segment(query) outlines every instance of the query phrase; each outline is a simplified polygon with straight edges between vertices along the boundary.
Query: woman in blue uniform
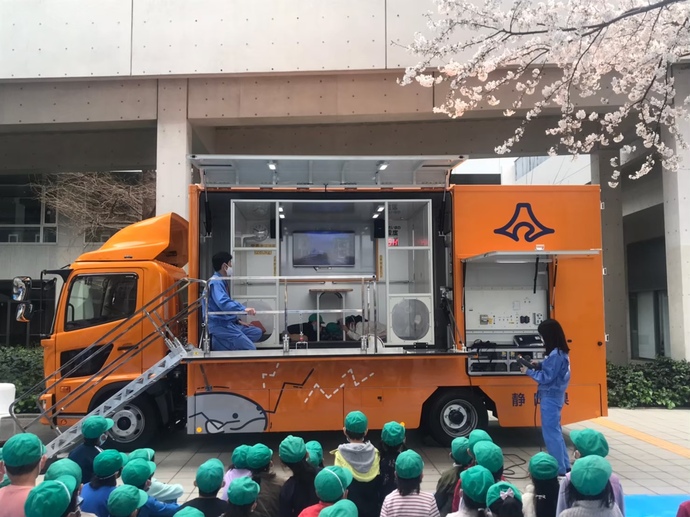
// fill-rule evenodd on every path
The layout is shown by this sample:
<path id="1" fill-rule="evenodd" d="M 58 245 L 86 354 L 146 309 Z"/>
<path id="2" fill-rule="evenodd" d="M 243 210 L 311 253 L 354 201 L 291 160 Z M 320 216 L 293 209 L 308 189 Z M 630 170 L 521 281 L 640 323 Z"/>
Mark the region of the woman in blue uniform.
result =
<path id="1" fill-rule="evenodd" d="M 570 378 L 569 348 L 561 325 L 555 319 L 547 319 L 540 324 L 538 328 L 546 349 L 546 359 L 534 369 L 527 369 L 523 367 L 522 371 L 538 383 L 538 395 L 540 402 L 540 411 L 543 437 L 548 453 L 558 460 L 558 475 L 564 475 L 570 471 L 570 464 L 567 450 L 561 429 L 561 411 L 564 404 L 565 394 Z"/>

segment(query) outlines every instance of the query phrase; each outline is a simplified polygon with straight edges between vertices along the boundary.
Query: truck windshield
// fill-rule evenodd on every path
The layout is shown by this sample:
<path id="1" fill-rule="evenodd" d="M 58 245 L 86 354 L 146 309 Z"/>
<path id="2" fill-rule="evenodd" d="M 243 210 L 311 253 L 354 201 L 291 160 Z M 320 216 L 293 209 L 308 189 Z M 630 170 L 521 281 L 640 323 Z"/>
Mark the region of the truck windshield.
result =
<path id="1" fill-rule="evenodd" d="M 124 274 L 94 274 L 80 275 L 74 278 L 70 286 L 66 313 L 65 326 L 66 331 L 85 328 L 125 318 L 132 315 L 136 310 L 137 282 L 137 275 L 132 273 Z"/>

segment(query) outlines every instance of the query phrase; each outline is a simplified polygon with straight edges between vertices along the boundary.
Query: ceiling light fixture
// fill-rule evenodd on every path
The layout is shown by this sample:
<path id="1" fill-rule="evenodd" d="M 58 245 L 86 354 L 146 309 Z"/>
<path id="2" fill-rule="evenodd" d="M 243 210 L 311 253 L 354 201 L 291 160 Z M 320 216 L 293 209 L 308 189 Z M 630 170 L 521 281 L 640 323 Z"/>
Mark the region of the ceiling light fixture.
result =
<path id="1" fill-rule="evenodd" d="M 375 213 L 372 217 L 373 219 L 377 219 L 379 217 L 379 213 Z"/>
<path id="2" fill-rule="evenodd" d="M 378 171 L 382 171 L 386 170 L 390 163 L 386 162 L 381 161 L 383 162 L 378 162 L 377 167 Z"/>
<path id="3" fill-rule="evenodd" d="M 282 219 L 286 218 L 285 217 L 285 215 L 281 213 L 280 215 L 279 213 L 279 218 Z"/>
<path id="4" fill-rule="evenodd" d="M 277 169 L 277 164 L 273 161 L 269 161 L 268 164 L 268 168 L 273 171 L 276 171 Z"/>
<path id="5" fill-rule="evenodd" d="M 380 206 L 377 208 L 377 212 L 379 212 L 379 213 L 384 211 L 385 210 L 385 206 Z"/>
<path id="6" fill-rule="evenodd" d="M 279 212 L 281 212 L 281 214 L 284 210 L 282 206 L 279 207 Z"/>

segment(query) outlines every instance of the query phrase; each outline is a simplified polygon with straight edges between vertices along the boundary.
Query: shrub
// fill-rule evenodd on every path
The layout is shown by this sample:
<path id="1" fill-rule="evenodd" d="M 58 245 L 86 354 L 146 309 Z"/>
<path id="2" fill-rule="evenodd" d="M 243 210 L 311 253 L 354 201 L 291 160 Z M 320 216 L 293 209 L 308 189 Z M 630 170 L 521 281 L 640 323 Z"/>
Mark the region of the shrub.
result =
<path id="1" fill-rule="evenodd" d="M 678 361 L 667 358 L 659 358 L 643 364 L 633 364 L 621 366 L 607 363 L 607 382 L 609 402 L 609 406 L 626 408 L 641 407 L 664 407 L 669 409 L 690 405 L 690 364 L 686 361 Z"/>
<path id="2" fill-rule="evenodd" d="M 0 348 L 0 382 L 7 382 L 15 384 L 18 397 L 38 383 L 44 378 L 43 357 L 43 349 L 39 347 L 6 346 Z M 20 402 L 15 409 L 17 413 L 35 413 L 38 411 L 37 404 L 37 397 L 35 396 L 30 399 Z"/>

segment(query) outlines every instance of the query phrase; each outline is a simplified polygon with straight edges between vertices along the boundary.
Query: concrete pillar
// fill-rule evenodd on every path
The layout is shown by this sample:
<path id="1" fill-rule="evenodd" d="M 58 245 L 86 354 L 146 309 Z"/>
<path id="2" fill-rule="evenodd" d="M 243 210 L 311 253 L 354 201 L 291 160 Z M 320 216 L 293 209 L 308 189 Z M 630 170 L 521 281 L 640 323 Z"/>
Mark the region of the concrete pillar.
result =
<path id="1" fill-rule="evenodd" d="M 676 171 L 663 170 L 664 219 L 670 332 L 670 345 L 671 357 L 675 359 L 690 359 L 690 150 L 681 148 L 670 133 L 663 132 L 664 141 L 681 157 L 680 168 Z M 690 67 L 675 67 L 674 74 L 677 103 L 690 96 Z M 686 141 L 690 141 L 690 122 L 685 120 L 680 122 L 680 132 Z"/>
<path id="2" fill-rule="evenodd" d="M 156 214 L 174 212 L 188 219 L 188 186 L 191 180 L 190 166 L 187 157 L 191 151 L 192 133 L 187 115 L 188 83 L 187 79 L 167 79 L 158 81 L 157 157 L 157 167 Z"/>
<path id="3" fill-rule="evenodd" d="M 618 151 L 605 151 L 591 155 L 592 183 L 598 183 L 601 187 L 601 199 L 605 207 L 601 212 L 602 230 L 603 264 L 607 274 L 603 277 L 604 287 L 605 330 L 609 337 L 607 345 L 607 360 L 620 364 L 627 363 L 630 357 L 628 339 L 628 303 L 626 261 L 623 227 L 622 198 L 622 186 L 613 188 L 608 185 L 613 169 L 610 163 L 612 158 L 618 158 Z"/>

